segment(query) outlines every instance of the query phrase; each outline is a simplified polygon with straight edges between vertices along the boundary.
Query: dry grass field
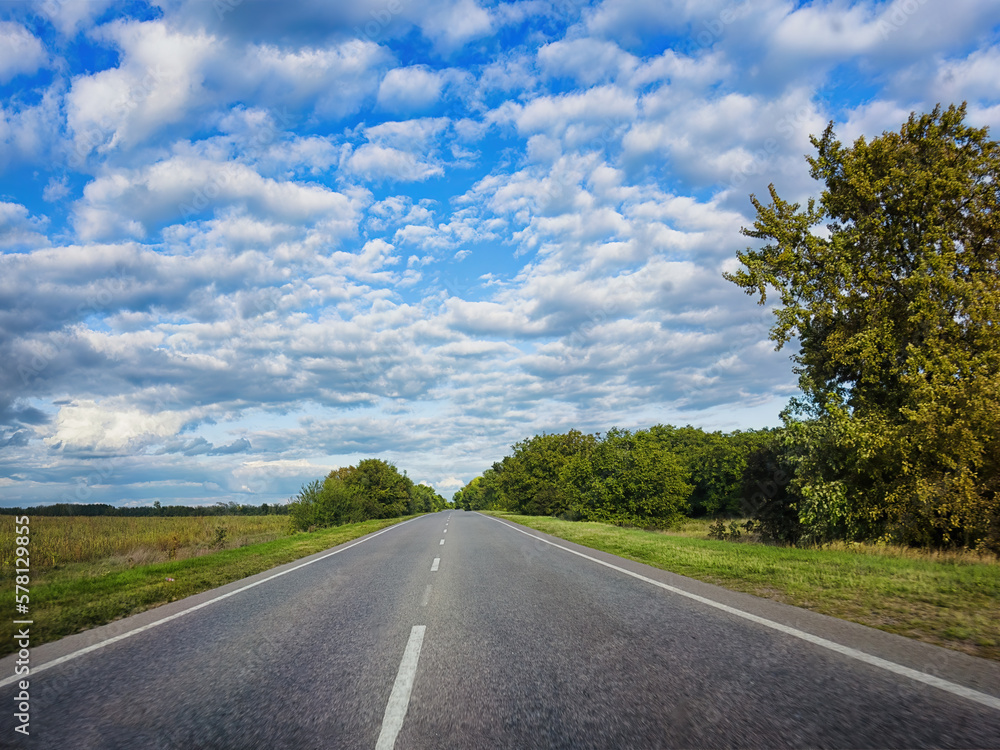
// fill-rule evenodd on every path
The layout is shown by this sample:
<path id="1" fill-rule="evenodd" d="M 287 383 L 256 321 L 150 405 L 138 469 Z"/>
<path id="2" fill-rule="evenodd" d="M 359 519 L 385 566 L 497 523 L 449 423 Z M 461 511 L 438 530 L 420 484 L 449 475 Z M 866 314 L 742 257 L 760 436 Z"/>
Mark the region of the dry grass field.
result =
<path id="1" fill-rule="evenodd" d="M 104 561 L 118 565 L 138 565 L 186 558 L 275 539 L 290 534 L 288 516 L 271 515 L 265 516 L 147 517 L 86 517 L 30 516 L 30 562 L 34 578 L 61 565 Z M 14 516 L 0 516 L 0 569 L 10 570 L 13 566 L 15 548 Z"/>

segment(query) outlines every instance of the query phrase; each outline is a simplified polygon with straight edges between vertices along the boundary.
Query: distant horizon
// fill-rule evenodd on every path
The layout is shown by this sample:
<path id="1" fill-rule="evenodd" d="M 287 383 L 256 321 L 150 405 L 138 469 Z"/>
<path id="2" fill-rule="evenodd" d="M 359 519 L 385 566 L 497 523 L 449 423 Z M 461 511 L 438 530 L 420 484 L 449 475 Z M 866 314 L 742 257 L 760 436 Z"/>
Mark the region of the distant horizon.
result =
<path id="1" fill-rule="evenodd" d="M 151 500 L 135 500 L 125 503 L 117 503 L 105 501 L 84 502 L 73 500 L 64 500 L 42 501 L 27 505 L 0 505 L 0 508 L 18 508 L 29 509 L 35 507 L 46 507 L 63 504 L 76 505 L 107 505 L 111 507 L 120 508 L 154 507 L 155 503 L 159 502 L 162 507 L 178 506 L 191 507 L 209 507 L 231 503 L 247 506 L 274 505 L 282 505 L 294 499 L 299 488 L 294 492 L 283 499 L 255 503 L 219 500 L 193 504 L 156 498 Z M 481 471 L 470 477 L 463 485 L 491 467 L 493 463 L 500 460 L 511 452 L 509 446 L 505 453 L 484 464 Z M 414 480 L 414 484 L 423 484 L 430 487 L 443 496 L 451 503 L 454 491 L 444 492 L 423 480 Z M 778 424 L 747 428 L 737 428 L 733 430 L 720 430 L 720 432 L 727 433 L 739 430 L 743 431 L 769 428 L 779 426 L 782 421 L 778 420 Z M 331 466 L 330 470 L 344 466 L 353 465 L 363 458 L 382 458 L 379 456 L 363 456 L 351 462 Z M 595 433 L 605 434 L 608 430 L 580 430 L 591 435 Z M 304 481 L 303 484 L 318 479 L 323 479 L 329 472 L 320 476 L 316 476 Z M 390 460 L 402 473 L 407 474 L 407 467 L 396 464 Z M 651 427 L 656 425 L 647 425 L 643 427 L 621 428 L 634 431 Z M 682 425 L 672 425 L 676 427 L 692 427 L 702 429 L 695 425 L 686 424 Z M 531 435 L 526 435 L 521 439 L 529 439 Z M 569 427 L 565 432 L 576 428 Z M 717 430 L 704 430 L 710 433 Z M 614 424 L 612 427 L 621 427 Z"/>
<path id="2" fill-rule="evenodd" d="M 774 315 L 721 276 L 752 241 L 739 232 L 754 222 L 750 194 L 765 196 L 772 181 L 784 200 L 803 202 L 821 192 L 804 159 L 830 120 L 843 143 L 898 130 L 910 113 L 968 101 L 967 123 L 997 132 L 1000 114 L 1000 5 L 974 0 L 955 10 L 927 2 L 765 3 L 523 2 L 364 0 L 349 7 L 310 2 L 162 0 L 158 3 L 10 2 L 0 10 L 0 508 L 75 502 L 124 506 L 283 503 L 308 482 L 367 456 L 383 458 L 447 498 L 523 439 L 539 433 L 690 425 L 710 431 L 774 427 L 797 388 L 791 360 L 796 341 L 777 352 L 768 337 Z"/>

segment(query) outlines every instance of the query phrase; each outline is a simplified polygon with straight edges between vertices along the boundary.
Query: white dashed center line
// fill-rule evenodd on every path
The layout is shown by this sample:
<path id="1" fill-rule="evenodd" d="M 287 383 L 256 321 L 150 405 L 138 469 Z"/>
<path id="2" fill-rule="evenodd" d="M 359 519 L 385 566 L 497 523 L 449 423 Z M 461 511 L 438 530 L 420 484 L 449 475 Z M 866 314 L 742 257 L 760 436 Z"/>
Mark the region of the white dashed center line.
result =
<path id="1" fill-rule="evenodd" d="M 392 750 L 406 714 L 416 672 L 419 656 L 426 627 L 422 625 L 413 626 L 386 708 L 379 737 L 376 746 L 376 750 Z"/>
<path id="2" fill-rule="evenodd" d="M 431 572 L 437 572 L 439 568 L 440 560 L 440 558 L 434 558 L 431 568 Z"/>

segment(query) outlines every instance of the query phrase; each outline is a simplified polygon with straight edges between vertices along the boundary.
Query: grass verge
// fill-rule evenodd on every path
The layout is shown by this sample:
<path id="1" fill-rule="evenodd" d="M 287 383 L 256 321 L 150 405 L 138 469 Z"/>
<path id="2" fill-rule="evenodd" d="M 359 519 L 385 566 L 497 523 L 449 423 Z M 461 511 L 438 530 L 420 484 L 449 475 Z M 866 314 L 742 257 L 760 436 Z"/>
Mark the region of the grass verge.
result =
<path id="1" fill-rule="evenodd" d="M 411 517 L 380 519 L 305 533 L 295 533 L 270 541 L 185 559 L 122 568 L 111 561 L 72 564 L 41 571 L 32 577 L 30 588 L 32 628 L 32 647 L 253 575 L 382 529 Z M 0 656 L 13 652 L 16 648 L 12 640 L 0 641 Z M 13 600 L 13 585 L 7 587 Z"/>
<path id="2" fill-rule="evenodd" d="M 681 534 L 667 534 L 589 522 L 570 522 L 553 518 L 489 512 L 493 515 L 576 543 L 699 580 L 789 604 L 985 658 L 1000 660 L 1000 563 L 991 559 L 953 558 L 936 559 L 912 557 L 891 548 L 880 550 L 817 549 L 779 547 L 762 544 L 710 540 Z"/>

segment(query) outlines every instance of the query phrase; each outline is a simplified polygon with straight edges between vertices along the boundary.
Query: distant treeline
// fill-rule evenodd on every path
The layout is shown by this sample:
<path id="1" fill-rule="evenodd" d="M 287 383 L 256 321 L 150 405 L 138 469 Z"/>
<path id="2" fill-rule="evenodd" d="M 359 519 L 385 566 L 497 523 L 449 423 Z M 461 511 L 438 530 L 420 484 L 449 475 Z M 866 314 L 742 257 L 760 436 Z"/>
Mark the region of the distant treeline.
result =
<path id="1" fill-rule="evenodd" d="M 389 518 L 442 510 L 447 506 L 447 501 L 427 485 L 416 484 L 392 464 L 377 458 L 361 460 L 357 466 L 342 467 L 334 470 L 323 480 L 316 480 L 306 485 L 286 506 L 294 528 L 304 530 L 353 523 L 376 518 Z"/>
<path id="2" fill-rule="evenodd" d="M 105 504 L 79 504 L 61 503 L 43 506 L 0 508 L 0 515 L 59 516 L 178 517 L 185 516 L 288 515 L 287 505 L 263 503 L 259 505 L 239 504 L 232 502 L 201 506 L 162 505 L 157 502 L 150 506 L 134 506 L 122 507 Z"/>

